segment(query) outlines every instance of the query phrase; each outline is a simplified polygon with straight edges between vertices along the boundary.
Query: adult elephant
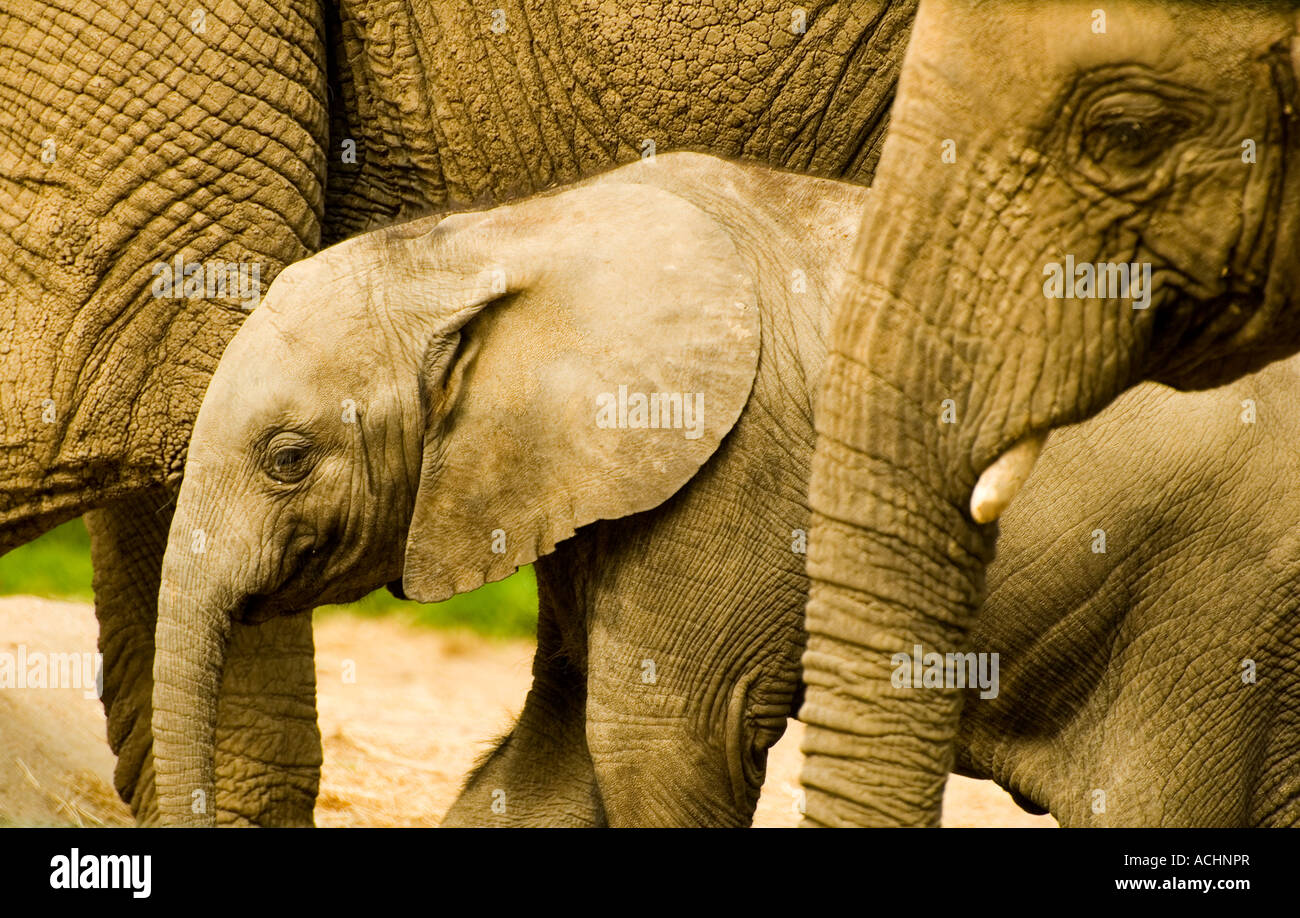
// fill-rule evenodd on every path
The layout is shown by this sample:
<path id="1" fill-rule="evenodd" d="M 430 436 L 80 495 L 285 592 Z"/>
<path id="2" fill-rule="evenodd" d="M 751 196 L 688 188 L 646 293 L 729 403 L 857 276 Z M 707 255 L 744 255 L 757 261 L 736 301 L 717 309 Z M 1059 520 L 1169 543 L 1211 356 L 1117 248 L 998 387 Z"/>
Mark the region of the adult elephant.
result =
<path id="1" fill-rule="evenodd" d="M 807 814 L 813 824 L 935 824 L 953 750 L 963 696 L 957 688 L 895 689 L 890 681 L 892 655 L 918 646 L 940 653 L 966 650 L 997 533 L 993 523 L 1025 479 L 1047 432 L 1089 416 L 1143 378 L 1190 390 L 1223 383 L 1296 349 L 1300 332 L 1295 290 L 1300 189 L 1296 109 L 1297 13 L 1293 3 L 1243 2 L 1187 5 L 1127 0 L 1096 11 L 1094 4 L 924 0 L 918 17 L 859 247 L 853 281 L 832 331 L 811 490 L 809 644 L 804 658 Z M 1004 45 L 1009 34 L 1023 50 L 987 67 L 987 48 Z"/>
<path id="2" fill-rule="evenodd" d="M 1003 517 L 1005 532 L 989 570 L 989 594 L 971 629 L 971 646 L 1000 656 L 1000 684 L 995 698 L 968 691 L 958 731 L 956 771 L 995 780 L 1027 807 L 1050 811 L 1063 826 L 1279 827 L 1300 824 L 1300 578 L 1300 545 L 1295 524 L 1300 512 L 1300 357 L 1292 357 L 1223 388 L 1185 393 L 1146 383 L 1126 392 L 1096 418 L 1054 433 L 1025 487 Z"/>
<path id="3" fill-rule="evenodd" d="M 0 13 L 0 552 L 84 512 L 91 535 L 110 744 L 119 758 L 115 785 L 142 822 L 156 818 L 150 732 L 154 630 L 161 560 L 192 424 L 211 372 L 257 294 L 283 266 L 353 232 L 429 208 L 512 196 L 662 149 L 693 147 L 864 182 L 872 175 L 915 2 L 810 2 L 776 11 L 761 3 L 676 2 L 647 17 L 638 6 L 538 0 L 516 3 L 247 0 L 214 8 L 179 1 L 15 0 Z M 256 627 L 235 626 L 220 695 L 215 812 L 222 823 L 310 823 L 320 764 L 309 617 L 302 613 Z M 220 264 L 242 269 L 239 292 L 185 284 Z"/>

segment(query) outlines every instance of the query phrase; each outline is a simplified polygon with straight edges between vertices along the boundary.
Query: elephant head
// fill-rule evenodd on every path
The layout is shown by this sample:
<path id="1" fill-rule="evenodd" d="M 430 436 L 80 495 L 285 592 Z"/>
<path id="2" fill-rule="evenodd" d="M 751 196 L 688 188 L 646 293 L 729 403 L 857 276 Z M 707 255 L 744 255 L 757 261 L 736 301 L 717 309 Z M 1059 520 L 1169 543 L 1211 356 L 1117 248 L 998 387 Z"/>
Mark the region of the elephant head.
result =
<path id="1" fill-rule="evenodd" d="M 155 751 L 160 811 L 169 823 L 211 823 L 203 805 L 212 787 L 215 703 L 231 621 L 258 621 L 328 602 L 348 601 L 399 577 L 405 596 L 432 602 L 499 578 L 547 553 L 585 524 L 647 510 L 667 499 L 697 472 L 734 424 L 749 396 L 757 366 L 759 318 L 754 284 L 731 238 L 714 218 L 666 190 L 605 180 L 486 212 L 418 220 L 354 238 L 284 270 L 224 353 L 199 412 L 163 567 L 155 668 Z"/>
<path id="2" fill-rule="evenodd" d="M 1143 378 L 1189 389 L 1218 385 L 1295 350 L 1300 342 L 1300 308 L 1296 296 L 1300 171 L 1295 4 L 1279 2 L 1167 3 L 1136 0 L 1106 4 L 923 0 L 855 257 L 854 275 L 835 319 L 822 392 L 811 494 L 809 643 L 805 657 L 807 815 L 817 824 L 935 824 L 963 696 L 958 687 L 895 688 L 890 660 L 899 652 L 962 652 L 984 591 L 984 573 L 996 539 L 995 521 L 1026 476 L 1048 431 L 1086 418 Z M 1006 49 L 990 67 L 990 48 Z"/>

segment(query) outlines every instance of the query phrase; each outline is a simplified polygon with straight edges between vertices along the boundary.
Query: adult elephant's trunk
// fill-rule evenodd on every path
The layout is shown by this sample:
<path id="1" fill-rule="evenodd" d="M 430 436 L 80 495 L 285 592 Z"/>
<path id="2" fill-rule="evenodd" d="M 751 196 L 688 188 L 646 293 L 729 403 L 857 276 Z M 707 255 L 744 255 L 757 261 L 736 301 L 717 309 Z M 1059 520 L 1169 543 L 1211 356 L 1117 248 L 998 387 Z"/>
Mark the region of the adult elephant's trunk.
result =
<path id="1" fill-rule="evenodd" d="M 809 643 L 804 660 L 807 699 L 800 716 L 806 723 L 804 783 L 809 821 L 826 824 L 903 825 L 935 822 L 950 761 L 963 694 L 956 690 L 892 685 L 896 656 L 964 651 L 966 630 L 983 595 L 983 571 L 992 554 L 995 527 L 976 525 L 966 511 L 977 477 L 972 461 L 962 460 L 959 425 L 944 422 L 964 417 L 970 407 L 956 378 L 962 374 L 960 353 L 887 291 L 859 283 L 852 303 L 840 311 L 818 409 L 819 438 L 811 488 L 814 515 L 808 563 L 813 582 L 808 614 Z"/>
<path id="2" fill-rule="evenodd" d="M 207 531 L 189 527 L 178 513 L 164 559 L 157 622 L 153 696 L 154 758 L 159 814 L 164 825 L 213 826 L 216 818 L 215 777 L 216 731 L 219 695 L 237 592 L 220 573 L 232 569 L 214 556 Z"/>
<path id="3" fill-rule="evenodd" d="M 965 637 L 984 595 L 984 572 L 996 540 L 995 520 L 1031 468 L 1041 439 L 1051 428 L 1086 417 L 1131 382 L 1130 364 L 1104 361 L 1106 338 L 1115 337 L 1110 353 L 1141 355 L 1145 338 L 1127 321 L 1128 303 L 1107 313 L 1045 306 L 1042 295 L 1043 265 L 1063 252 L 1086 251 L 1086 242 L 1071 242 L 1064 223 L 1031 230 L 1008 226 L 1009 214 L 980 206 L 995 190 L 936 175 L 934 148 L 911 138 L 904 124 L 885 151 L 853 262 L 856 270 L 838 307 L 817 413 L 818 440 L 809 493 L 813 516 L 808 562 L 812 585 L 807 621 L 804 774 L 809 822 L 826 824 L 925 825 L 937 823 L 963 698 L 961 683 L 947 670 L 948 654 L 979 652 Z"/>

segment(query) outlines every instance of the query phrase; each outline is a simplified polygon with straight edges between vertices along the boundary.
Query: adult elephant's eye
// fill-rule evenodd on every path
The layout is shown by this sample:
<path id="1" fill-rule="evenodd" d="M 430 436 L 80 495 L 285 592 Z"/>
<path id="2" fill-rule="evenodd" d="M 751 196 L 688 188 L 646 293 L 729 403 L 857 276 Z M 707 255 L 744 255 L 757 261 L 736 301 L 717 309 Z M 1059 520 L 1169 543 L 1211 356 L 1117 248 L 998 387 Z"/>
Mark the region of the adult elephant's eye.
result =
<path id="1" fill-rule="evenodd" d="M 310 469 L 309 452 L 307 445 L 301 442 L 273 444 L 269 451 L 266 471 L 273 479 L 286 483 L 292 483 L 301 480 Z"/>
<path id="2" fill-rule="evenodd" d="M 1127 93 L 1105 99 L 1090 109 L 1084 121 L 1081 147 L 1083 155 L 1112 179 L 1128 178 L 1157 164 L 1190 129 L 1191 121 L 1158 95 L 1144 93 Z"/>
<path id="3" fill-rule="evenodd" d="M 1131 167 L 1140 166 L 1157 156 L 1160 152 L 1152 142 L 1153 132 L 1147 124 L 1135 119 L 1123 119 L 1098 127 L 1088 136 L 1088 154 L 1096 162 L 1104 164 L 1110 156 L 1124 160 L 1124 164 Z"/>

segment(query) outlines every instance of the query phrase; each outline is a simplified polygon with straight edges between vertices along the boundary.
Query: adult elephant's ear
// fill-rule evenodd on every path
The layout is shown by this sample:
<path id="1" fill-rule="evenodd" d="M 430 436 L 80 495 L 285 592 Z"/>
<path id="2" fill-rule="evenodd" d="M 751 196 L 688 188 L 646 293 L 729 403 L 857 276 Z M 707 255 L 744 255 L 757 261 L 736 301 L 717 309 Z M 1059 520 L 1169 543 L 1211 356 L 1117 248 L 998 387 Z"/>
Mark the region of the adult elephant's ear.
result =
<path id="1" fill-rule="evenodd" d="M 483 214 L 453 218 L 429 233 L 407 235 L 422 273 L 438 286 L 423 302 L 447 316 L 428 337 L 420 376 L 426 415 L 422 465 L 406 549 L 403 590 L 412 599 L 435 602 L 501 578 L 544 555 L 583 525 L 651 509 L 671 497 L 706 462 L 735 423 L 749 397 L 759 356 L 759 313 L 754 279 L 722 225 L 682 198 L 651 186 L 614 183 L 607 179 Z"/>

